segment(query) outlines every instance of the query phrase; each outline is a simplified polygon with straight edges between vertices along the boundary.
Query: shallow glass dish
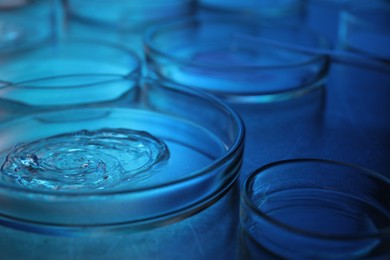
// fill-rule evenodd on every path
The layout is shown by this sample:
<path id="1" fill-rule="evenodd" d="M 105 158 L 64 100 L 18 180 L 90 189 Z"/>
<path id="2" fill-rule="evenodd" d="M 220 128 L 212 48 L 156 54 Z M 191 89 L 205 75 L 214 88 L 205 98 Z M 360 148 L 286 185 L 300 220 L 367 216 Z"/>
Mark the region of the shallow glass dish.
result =
<path id="1" fill-rule="evenodd" d="M 10 82 L 15 83 L 39 78 L 79 74 L 104 74 L 133 75 L 139 73 L 140 67 L 140 62 L 138 57 L 132 52 L 120 45 L 112 44 L 108 42 L 101 41 L 79 40 L 76 39 L 72 40 L 63 40 L 59 42 L 43 44 L 36 47 L 0 56 L 0 80 L 4 82 Z"/>
<path id="2" fill-rule="evenodd" d="M 184 256 L 190 259 L 228 257 L 235 253 L 238 223 L 237 192 L 232 189 L 238 176 L 243 154 L 244 127 L 238 116 L 221 102 L 207 95 L 160 82 L 145 80 L 134 92 L 133 98 L 119 107 L 87 107 L 41 113 L 15 119 L 0 126 L 1 154 L 0 197 L 0 248 L 3 256 L 10 258 L 32 256 L 41 259 L 83 259 L 93 257 L 99 259 L 115 258 L 148 259 L 157 257 L 165 259 L 178 259 Z M 215 241 L 216 234 L 222 238 Z"/>
<path id="3" fill-rule="evenodd" d="M 132 98 L 139 83 L 139 75 L 135 70 L 132 75 L 126 76 L 111 74 L 82 74 L 42 78 L 11 84 L 13 83 L 3 84 L 0 88 L 0 105 L 2 113 L 0 119 L 5 120 L 11 119 L 18 116 L 34 113 L 41 111 L 64 109 L 68 107 L 99 106 L 111 104 L 123 103 Z"/>
<path id="4" fill-rule="evenodd" d="M 383 176 L 360 167 L 343 163 L 318 159 L 296 159 L 273 163 L 265 166 L 254 172 L 244 183 L 241 199 L 241 224 L 240 253 L 242 259 L 382 259 L 388 259 L 390 255 L 390 180 Z"/>
<path id="5" fill-rule="evenodd" d="M 327 75 L 329 61 L 327 57 L 322 55 L 311 55 L 269 44 L 258 43 L 257 39 L 264 39 L 268 41 L 285 42 L 299 45 L 324 48 L 328 45 L 325 40 L 302 27 L 270 26 L 258 24 L 245 20 L 230 20 L 220 19 L 214 20 L 188 19 L 154 26 L 149 29 L 144 38 L 145 52 L 150 76 L 161 78 L 189 87 L 206 90 L 232 102 L 252 101 L 261 102 L 266 102 L 290 98 L 297 95 L 301 95 L 314 88 L 322 86 Z"/>
<path id="6" fill-rule="evenodd" d="M 37 0 L 33 1 L 29 0 L 19 0 L 15 1 L 9 0 L 0 1 L 0 54 L 16 51 L 27 48 L 46 41 L 54 37 L 54 28 L 53 24 L 54 14 L 54 1 L 50 0 Z"/>
<path id="7" fill-rule="evenodd" d="M 351 1 L 345 8 L 340 17 L 339 34 L 339 39 L 341 47 L 352 51 L 388 62 L 390 61 L 390 5 L 389 1 L 382 0 L 370 1 L 361 1 Z"/>

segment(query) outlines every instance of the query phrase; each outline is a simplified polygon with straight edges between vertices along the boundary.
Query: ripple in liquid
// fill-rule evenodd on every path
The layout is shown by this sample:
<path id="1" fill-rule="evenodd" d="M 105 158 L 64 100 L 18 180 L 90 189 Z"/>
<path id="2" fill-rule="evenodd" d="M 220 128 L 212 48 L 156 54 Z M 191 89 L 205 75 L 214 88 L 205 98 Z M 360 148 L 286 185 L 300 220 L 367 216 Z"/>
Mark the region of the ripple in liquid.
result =
<path id="1" fill-rule="evenodd" d="M 116 129 L 105 128 L 95 131 L 82 130 L 78 132 L 68 133 L 54 136 L 29 143 L 16 145 L 7 155 L 1 167 L 1 177 L 4 182 L 20 185 L 32 189 L 59 190 L 90 190 L 111 188 L 119 185 L 129 187 L 133 183 L 140 181 L 148 177 L 148 171 L 157 164 L 169 158 L 169 150 L 164 142 L 146 132 L 120 128 Z"/>

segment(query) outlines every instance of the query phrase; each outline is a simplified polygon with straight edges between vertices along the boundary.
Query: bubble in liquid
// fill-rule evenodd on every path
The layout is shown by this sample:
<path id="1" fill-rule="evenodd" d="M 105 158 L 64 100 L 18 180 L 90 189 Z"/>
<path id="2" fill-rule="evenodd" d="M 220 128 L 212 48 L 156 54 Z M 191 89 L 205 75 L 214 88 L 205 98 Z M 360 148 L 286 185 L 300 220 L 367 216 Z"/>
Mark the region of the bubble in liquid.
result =
<path id="1" fill-rule="evenodd" d="M 119 128 L 115 129 L 106 128 L 95 131 L 86 130 L 58 135 L 28 143 L 16 145 L 7 155 L 1 167 L 1 177 L 2 181 L 19 185 L 32 189 L 59 190 L 88 190 L 112 188 L 119 185 L 127 187 L 148 177 L 148 171 L 157 164 L 169 158 L 169 151 L 167 145 L 161 140 L 146 132 Z"/>

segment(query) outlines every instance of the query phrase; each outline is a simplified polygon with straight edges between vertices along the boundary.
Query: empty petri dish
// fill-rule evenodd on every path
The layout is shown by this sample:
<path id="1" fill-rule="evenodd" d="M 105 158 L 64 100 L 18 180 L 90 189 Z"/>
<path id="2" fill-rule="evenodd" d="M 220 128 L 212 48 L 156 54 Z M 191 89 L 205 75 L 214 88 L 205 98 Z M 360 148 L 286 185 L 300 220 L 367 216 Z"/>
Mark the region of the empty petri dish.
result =
<path id="1" fill-rule="evenodd" d="M 156 257 L 170 259 L 186 256 L 190 259 L 226 257 L 234 253 L 238 215 L 235 207 L 238 203 L 237 193 L 232 190 L 238 176 L 243 154 L 244 129 L 240 118 L 220 101 L 200 92 L 150 80 L 143 80 L 138 89 L 136 98 L 122 106 L 90 107 L 76 108 L 45 112 L 17 118 L 0 126 L 1 151 L 0 196 L 0 243 L 3 256 L 10 258 L 31 256 L 31 252 L 38 258 L 69 258 L 82 259 L 93 257 L 100 259 L 115 258 L 150 259 Z M 216 234 L 221 235 L 221 240 L 210 242 Z"/>
<path id="2" fill-rule="evenodd" d="M 141 25 L 148 24 L 155 21 L 163 19 L 173 18 L 194 13 L 196 4 L 196 1 L 192 0 L 162 0 L 158 1 L 148 0 L 141 3 L 136 0 L 116 0 L 112 1 L 108 0 L 97 0 L 92 2 L 80 0 L 69 0 L 67 6 L 68 4 L 69 13 L 76 19 L 102 26 L 108 26 L 123 29 L 135 29 Z"/>
<path id="3" fill-rule="evenodd" d="M 144 41 L 146 57 L 150 76 L 168 80 L 186 86 L 206 90 L 230 102 L 246 102 L 250 101 L 265 102 L 287 99 L 323 85 L 328 70 L 329 62 L 327 57 L 323 55 L 315 55 L 294 51 L 271 44 L 261 44 L 255 39 L 263 39 L 274 42 L 288 42 L 300 45 L 324 48 L 327 44 L 326 41 L 315 34 L 301 27 L 293 27 L 266 25 L 257 24 L 246 20 L 234 20 L 217 19 L 213 20 L 193 19 L 187 19 L 153 26 L 147 31 Z"/>
<path id="4" fill-rule="evenodd" d="M 53 2 L 52 0 L 37 0 L 33 1 L 29 0 L 18 0 L 14 1 L 6 0 L 2 0 L 0 3 L 0 54 L 15 51 L 33 46 L 40 43 L 47 41 L 54 36 L 54 28 L 52 23 L 54 15 Z"/>
<path id="5" fill-rule="evenodd" d="M 390 61 L 390 48 L 388 47 L 390 44 L 390 2 L 383 0 L 379 0 L 375 1 L 353 1 L 348 5 L 342 13 L 340 18 L 339 35 L 339 39 L 341 47 L 365 55 L 386 61 Z"/>
<path id="6" fill-rule="evenodd" d="M 387 259 L 390 254 L 390 211 L 389 196 L 390 180 L 381 175 L 359 167 L 339 162 L 317 159 L 295 159 L 268 164 L 254 172 L 244 183 L 241 200 L 241 224 L 240 253 L 242 259 L 379 259 Z"/>
<path id="7" fill-rule="evenodd" d="M 79 74 L 107 74 L 132 75 L 139 72 L 140 66 L 140 62 L 137 56 L 132 52 L 120 45 L 99 41 L 79 40 L 65 40 L 55 43 L 43 44 L 31 49 L 15 52 L 0 56 L 0 67 L 1 65 L 0 78 L 1 81 L 15 83 L 40 78 Z"/>
<path id="8" fill-rule="evenodd" d="M 12 84 L 12 83 L 0 85 L 0 106 L 3 112 L 2 120 L 12 119 L 13 117 L 37 112 L 39 111 L 61 109 L 68 107 L 83 106 L 90 105 L 94 106 L 125 102 L 134 98 L 139 80 L 139 75 L 135 72 L 130 76 L 125 76 L 114 74 L 81 74 L 42 78 Z"/>

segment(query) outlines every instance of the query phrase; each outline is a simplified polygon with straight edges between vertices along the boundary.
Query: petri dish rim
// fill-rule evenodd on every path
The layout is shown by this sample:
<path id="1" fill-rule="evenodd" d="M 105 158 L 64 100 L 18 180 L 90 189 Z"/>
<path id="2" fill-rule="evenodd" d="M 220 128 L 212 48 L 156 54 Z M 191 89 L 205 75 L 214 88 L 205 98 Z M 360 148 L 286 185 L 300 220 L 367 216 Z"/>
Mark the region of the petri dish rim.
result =
<path id="1" fill-rule="evenodd" d="M 67 39 L 63 39 L 60 41 L 53 41 L 48 43 L 44 43 L 24 51 L 17 55 L 29 55 L 41 52 L 47 50 L 54 50 L 57 48 L 62 48 L 66 49 L 74 47 L 80 50 L 80 49 L 91 52 L 95 48 L 93 47 L 103 48 L 106 50 L 123 53 L 123 57 L 127 59 L 126 66 L 127 72 L 122 75 L 128 75 L 128 76 L 141 73 L 142 65 L 140 59 L 136 53 L 122 45 L 121 44 L 104 40 L 92 40 L 81 38 L 71 38 Z M 27 78 L 21 81 L 17 81 L 8 79 L 2 79 L 1 82 L 12 83 L 16 83 L 23 82 L 45 77 L 50 77 L 72 75 L 76 75 L 73 73 L 66 73 L 64 74 L 57 74 L 48 76 Z M 93 53 L 89 56 L 93 58 L 100 56 L 95 56 Z M 125 66 L 122 61 L 119 65 Z M 10 63 L 14 62 L 12 59 Z M 105 55 L 103 53 L 102 57 Z"/>
<path id="2" fill-rule="evenodd" d="M 261 167 L 250 173 L 244 181 L 242 187 L 241 202 L 255 214 L 269 223 L 282 229 L 289 232 L 306 237 L 310 237 L 315 239 L 336 240 L 360 240 L 370 238 L 375 238 L 390 235 L 390 225 L 383 229 L 375 233 L 368 233 L 344 235 L 331 235 L 307 231 L 303 229 L 297 228 L 274 219 L 275 218 L 270 217 L 262 211 L 253 203 L 248 194 L 251 189 L 255 178 L 263 172 L 269 169 L 282 165 L 298 163 L 317 163 L 330 165 L 347 167 L 355 169 L 364 175 L 369 176 L 386 183 L 386 184 L 390 185 L 390 179 L 387 178 L 371 170 L 348 163 L 325 159 L 311 158 L 301 158 L 297 159 L 291 159 L 274 162 Z"/>
<path id="3" fill-rule="evenodd" d="M 140 72 L 137 70 L 128 75 L 114 74 L 105 74 L 101 73 L 97 74 L 91 73 L 67 74 L 33 79 L 17 82 L 4 82 L 0 83 L 0 91 L 20 92 L 25 91 L 38 93 L 43 91 L 47 92 L 56 91 L 64 91 L 64 95 L 68 91 L 81 91 L 90 89 L 94 87 L 101 87 L 106 88 L 107 85 L 119 83 L 128 83 L 130 87 L 119 95 L 115 97 L 111 97 L 103 100 L 96 100 L 89 102 L 84 102 L 60 104 L 48 104 L 44 103 L 42 104 L 30 103 L 25 99 L 21 99 L 10 97 L 5 94 L 4 96 L 0 95 L 0 101 L 11 102 L 15 105 L 24 107 L 26 109 L 31 109 L 36 111 L 32 113 L 37 113 L 37 111 L 44 111 L 49 112 L 48 109 L 57 108 L 70 108 L 84 104 L 90 106 L 96 104 L 103 104 L 109 102 L 114 102 L 122 98 L 132 91 L 134 91 L 136 88 L 130 84 L 137 84 L 140 78 Z M 65 80 L 69 79 L 73 82 L 84 79 L 85 77 L 88 81 L 84 83 L 72 84 L 74 83 L 55 85 L 56 80 Z M 50 84 L 45 84 L 46 81 Z M 54 85 L 49 83 L 54 82 Z"/>
<path id="4" fill-rule="evenodd" d="M 39 82 L 51 81 L 51 80 L 71 78 L 75 78 L 92 77 L 101 78 L 101 80 L 96 80 L 90 83 L 62 85 L 58 86 L 54 85 L 50 85 L 50 89 L 77 89 L 86 87 L 90 87 L 97 84 L 101 84 L 112 83 L 129 79 L 137 80 L 138 76 L 136 75 L 132 75 L 128 76 L 119 74 L 101 74 L 84 73 L 80 74 L 68 74 L 61 76 L 54 76 L 39 78 L 12 83 L 12 82 L 3 83 L 0 87 L 0 89 L 12 88 L 21 89 L 48 89 L 48 87 L 37 84 Z"/>
<path id="5" fill-rule="evenodd" d="M 233 71 L 242 70 L 246 71 L 255 70 L 272 70 L 294 68 L 311 64 L 318 62 L 322 60 L 326 61 L 330 58 L 326 55 L 313 55 L 305 61 L 301 62 L 291 63 L 287 65 L 280 65 L 268 66 L 256 65 L 226 66 L 216 65 L 200 62 L 192 61 L 186 58 L 176 56 L 168 52 L 162 50 L 154 43 L 152 39 L 154 35 L 163 31 L 166 32 L 170 29 L 178 30 L 176 29 L 181 26 L 180 30 L 191 28 L 194 24 L 203 22 L 218 23 L 224 24 L 231 23 L 231 20 L 227 20 L 222 18 L 217 18 L 209 20 L 201 21 L 198 19 L 193 17 L 174 21 L 170 21 L 163 24 L 156 24 L 148 28 L 143 37 L 144 48 L 147 56 L 151 49 L 151 51 L 166 58 L 179 63 L 198 67 L 202 67 L 222 71 Z M 307 28 L 307 32 L 316 37 L 321 42 L 326 43 L 326 48 L 330 47 L 324 38 Z M 253 24 L 258 27 L 264 26 L 261 24 Z M 287 28 L 293 29 L 298 27 L 291 26 Z M 243 22 L 248 23 L 246 20 L 242 20 Z"/>
<path id="6" fill-rule="evenodd" d="M 166 81 L 164 84 L 160 84 L 161 87 L 171 91 L 175 91 L 211 102 L 214 105 L 220 109 L 223 108 L 232 119 L 237 129 L 237 134 L 230 148 L 221 156 L 208 165 L 193 172 L 192 176 L 181 178 L 161 184 L 148 186 L 127 190 L 111 190 L 94 192 L 88 191 L 61 191 L 39 190 L 34 190 L 16 186 L 12 186 L 0 183 L 0 189 L 12 192 L 18 192 L 24 194 L 46 195 L 54 197 L 87 198 L 90 196 L 97 197 L 105 197 L 111 195 L 129 194 L 134 194 L 156 190 L 183 183 L 185 183 L 194 179 L 201 178 L 208 173 L 219 167 L 232 158 L 234 158 L 242 147 L 244 142 L 245 132 L 245 127 L 243 121 L 239 115 L 221 101 L 212 95 L 199 90 L 189 89 Z M 17 121 L 29 118 L 38 117 L 41 115 L 46 115 L 58 112 L 59 111 L 53 111 L 49 112 L 38 113 L 25 117 L 21 117 L 14 120 L 4 122 L 0 124 L 0 127 L 6 127 L 7 124 L 13 124 Z"/>

